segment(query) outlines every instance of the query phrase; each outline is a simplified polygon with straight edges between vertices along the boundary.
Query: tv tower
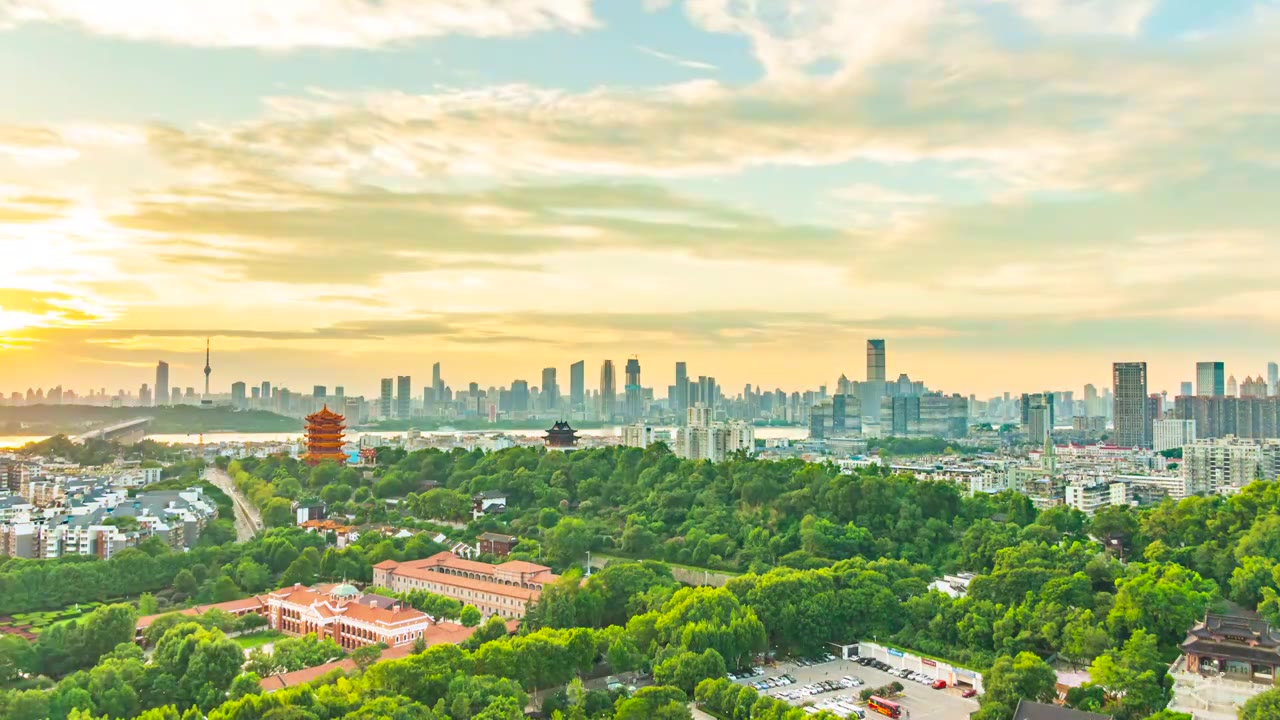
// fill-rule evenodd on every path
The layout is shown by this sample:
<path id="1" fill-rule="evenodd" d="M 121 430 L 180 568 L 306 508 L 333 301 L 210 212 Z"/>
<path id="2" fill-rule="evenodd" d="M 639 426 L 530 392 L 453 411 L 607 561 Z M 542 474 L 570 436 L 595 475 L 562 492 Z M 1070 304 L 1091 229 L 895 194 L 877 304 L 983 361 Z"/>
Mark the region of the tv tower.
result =
<path id="1" fill-rule="evenodd" d="M 205 398 L 208 398 L 210 393 L 210 378 L 211 372 L 210 359 L 209 338 L 206 338 L 206 365 L 204 369 L 205 381 L 205 389 L 204 394 Z"/>

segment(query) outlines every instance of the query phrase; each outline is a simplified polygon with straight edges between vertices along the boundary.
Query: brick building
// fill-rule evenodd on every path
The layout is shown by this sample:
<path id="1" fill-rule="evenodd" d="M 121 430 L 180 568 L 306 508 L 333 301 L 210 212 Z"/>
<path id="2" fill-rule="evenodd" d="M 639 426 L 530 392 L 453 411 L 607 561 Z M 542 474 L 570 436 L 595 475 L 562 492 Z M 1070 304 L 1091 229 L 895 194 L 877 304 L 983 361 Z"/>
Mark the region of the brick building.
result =
<path id="1" fill-rule="evenodd" d="M 548 567 L 524 561 L 510 561 L 496 565 L 462 559 L 448 552 L 442 552 L 427 558 L 414 561 L 399 562 L 388 560 L 373 566 L 373 584 L 397 591 L 425 590 L 475 606 L 485 616 L 497 616 L 509 619 L 523 618 L 528 604 L 537 599 L 543 587 L 560 579 Z"/>

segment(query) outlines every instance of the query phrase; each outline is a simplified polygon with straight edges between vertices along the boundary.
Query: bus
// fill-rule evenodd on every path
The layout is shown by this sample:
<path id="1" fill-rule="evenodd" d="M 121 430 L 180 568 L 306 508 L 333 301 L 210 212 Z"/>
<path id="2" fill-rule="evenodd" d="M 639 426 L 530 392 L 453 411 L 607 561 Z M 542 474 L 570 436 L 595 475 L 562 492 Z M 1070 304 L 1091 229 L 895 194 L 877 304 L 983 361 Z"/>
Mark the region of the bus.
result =
<path id="1" fill-rule="evenodd" d="M 868 707 L 873 711 L 891 718 L 900 718 L 902 715 L 902 709 L 898 704 L 883 698 L 876 696 L 871 696 L 868 701 Z"/>

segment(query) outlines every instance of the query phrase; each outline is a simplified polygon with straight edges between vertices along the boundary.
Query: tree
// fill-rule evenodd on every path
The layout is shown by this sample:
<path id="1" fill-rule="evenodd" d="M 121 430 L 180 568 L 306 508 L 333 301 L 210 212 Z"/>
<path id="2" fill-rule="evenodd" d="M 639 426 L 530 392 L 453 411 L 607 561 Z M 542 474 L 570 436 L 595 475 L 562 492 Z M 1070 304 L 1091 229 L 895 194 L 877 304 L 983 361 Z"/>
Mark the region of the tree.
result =
<path id="1" fill-rule="evenodd" d="M 229 699 L 233 700 L 237 700 L 248 695 L 254 695 L 262 692 L 261 683 L 261 678 L 256 673 L 246 672 L 235 677 L 228 692 Z"/>
<path id="2" fill-rule="evenodd" d="M 196 594 L 199 589 L 199 583 L 192 572 L 188 569 L 183 568 L 175 576 L 173 582 L 173 586 L 175 590 L 185 596 L 191 596 Z"/>
<path id="3" fill-rule="evenodd" d="M 142 593 L 138 599 L 138 615 L 145 616 L 157 614 L 159 611 L 158 603 L 155 598 L 151 593 Z"/>
<path id="4" fill-rule="evenodd" d="M 478 609 L 471 605 L 465 605 L 462 609 L 460 617 L 461 624 L 467 627 L 475 627 L 479 625 L 482 619 L 482 615 Z"/>
<path id="5" fill-rule="evenodd" d="M 1280 688 L 1273 688 L 1252 697 L 1240 711 L 1240 720 L 1269 720 L 1280 717 Z"/>
<path id="6" fill-rule="evenodd" d="M 1020 699 L 1026 699 L 1046 703 L 1051 702 L 1056 696 L 1056 674 L 1052 668 L 1033 653 L 1023 652 L 1014 657 L 1002 656 L 996 660 L 991 669 L 984 677 L 986 691 L 981 700 L 981 707 L 975 720 L 1009 720 Z"/>
<path id="7" fill-rule="evenodd" d="M 558 567 L 566 568 L 583 560 L 587 551 L 590 550 L 595 534 L 583 520 L 575 517 L 566 517 L 549 530 L 545 531 L 543 543 L 546 559 Z"/>
<path id="8" fill-rule="evenodd" d="M 290 586 L 295 584 L 310 585 L 315 581 L 316 568 L 313 562 L 307 555 L 303 554 L 293 561 L 281 576 L 280 581 L 280 586 Z"/>
<path id="9" fill-rule="evenodd" d="M 1143 630 L 1137 630 L 1120 650 L 1108 652 L 1097 657 L 1089 670 L 1092 682 L 1106 689 L 1111 700 L 1106 706 L 1106 710 L 1114 715 L 1117 720 L 1139 720 L 1168 705 L 1170 699 L 1165 667 L 1161 660 L 1155 636 Z"/>
<path id="10" fill-rule="evenodd" d="M 264 525 L 269 528 L 294 526 L 296 518 L 292 508 L 292 504 L 289 500 L 282 497 L 272 497 L 262 509 L 261 516 Z"/>
<path id="11" fill-rule="evenodd" d="M 359 647 L 352 651 L 350 656 L 353 661 L 361 671 L 365 670 L 371 665 L 377 662 L 386 646 L 384 643 L 376 643 Z"/>
<path id="12" fill-rule="evenodd" d="M 691 696 L 697 685 L 705 679 L 724 677 L 726 672 L 724 660 L 714 649 L 707 649 L 701 654 L 685 651 L 659 663 L 654 667 L 653 674 L 655 684 L 677 687 Z"/>
<path id="13" fill-rule="evenodd" d="M 7 684 L 18 678 L 20 674 L 33 672 L 35 663 L 35 653 L 30 643 L 19 635 L 3 634 L 0 638 L 0 684 Z"/>
<path id="14" fill-rule="evenodd" d="M 214 584 L 212 594 L 214 603 L 225 602 L 239 598 L 242 595 L 240 589 L 232 578 L 226 575 L 223 575 L 218 577 Z"/>
<path id="15" fill-rule="evenodd" d="M 1204 579 L 1197 573 L 1174 563 L 1156 564 L 1136 565 L 1137 573 L 1116 581 L 1117 592 L 1115 603 L 1107 618 L 1108 625 L 1112 632 L 1122 636 L 1141 628 L 1154 633 L 1161 644 L 1172 646 L 1184 637 L 1186 629 L 1203 617 L 1206 608 L 1217 596 L 1217 586 L 1213 581 Z"/>
<path id="16" fill-rule="evenodd" d="M 264 565 L 254 561 L 250 557 L 245 557 L 236 565 L 235 574 L 236 581 L 244 591 L 252 593 L 260 592 L 268 587 L 270 580 L 270 570 Z"/>
<path id="17" fill-rule="evenodd" d="M 687 706 L 688 700 L 684 693 L 677 688 L 662 686 L 653 686 L 640 689 L 635 695 L 619 702 L 614 716 L 615 720 L 687 720 L 692 717 Z"/>

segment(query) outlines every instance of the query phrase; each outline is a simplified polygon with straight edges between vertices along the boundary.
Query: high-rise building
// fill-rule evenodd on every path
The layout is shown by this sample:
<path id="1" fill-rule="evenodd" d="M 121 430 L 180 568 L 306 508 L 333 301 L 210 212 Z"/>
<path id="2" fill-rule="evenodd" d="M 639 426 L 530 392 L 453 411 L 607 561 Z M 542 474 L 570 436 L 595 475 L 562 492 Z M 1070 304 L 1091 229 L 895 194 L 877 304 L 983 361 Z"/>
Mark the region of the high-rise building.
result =
<path id="1" fill-rule="evenodd" d="M 1230 397 L 1239 397 L 1238 384 L 1233 374 L 1227 379 L 1226 391 L 1226 395 Z"/>
<path id="2" fill-rule="evenodd" d="M 247 387 L 246 383 L 242 381 L 237 381 L 231 385 L 232 404 L 238 410 L 244 410 L 248 408 L 246 393 Z"/>
<path id="3" fill-rule="evenodd" d="M 1043 445 L 1046 439 L 1052 436 L 1052 415 L 1050 406 L 1042 399 L 1031 403 L 1026 409 L 1027 425 L 1026 423 L 1028 443 L 1034 445 Z"/>
<path id="4" fill-rule="evenodd" d="M 867 371 L 866 378 L 868 382 L 879 382 L 883 383 L 886 379 L 885 344 L 884 339 L 868 339 L 867 344 Z"/>
<path id="5" fill-rule="evenodd" d="M 444 401 L 444 383 L 441 373 L 441 362 L 434 362 L 432 370 L 432 402 L 440 402 Z"/>
<path id="6" fill-rule="evenodd" d="M 689 404 L 689 387 L 687 369 L 687 363 L 683 361 L 679 361 L 675 363 L 675 382 L 674 386 L 675 394 L 671 399 L 671 408 L 678 417 L 684 417 Z"/>
<path id="7" fill-rule="evenodd" d="M 166 406 L 170 404 L 169 393 L 169 366 L 167 362 L 163 361 L 158 361 L 156 369 L 155 392 L 155 406 Z"/>
<path id="8" fill-rule="evenodd" d="M 1196 425 L 1194 420 L 1167 419 L 1169 420 L 1153 420 L 1153 443 L 1152 448 L 1157 452 L 1179 448 L 1196 441 Z"/>
<path id="9" fill-rule="evenodd" d="M 1245 380 L 1240 384 L 1239 391 L 1239 397 L 1244 398 L 1266 398 L 1268 395 L 1268 385 L 1260 374 L 1256 379 L 1246 376 Z"/>
<path id="10" fill-rule="evenodd" d="M 1114 408 L 1114 444 L 1123 447 L 1149 447 L 1150 423 L 1147 387 L 1147 367 L 1145 362 L 1119 362 L 1113 364 Z"/>
<path id="11" fill-rule="evenodd" d="M 614 366 L 612 360 L 604 360 L 601 367 L 599 391 L 599 400 L 600 404 L 599 413 L 601 421 L 611 422 L 616 413 L 616 379 Z"/>
<path id="12" fill-rule="evenodd" d="M 646 448 L 654 442 L 654 429 L 652 425 L 642 422 L 632 424 L 623 426 L 622 431 L 622 446 L 629 447 Z"/>
<path id="13" fill-rule="evenodd" d="M 411 376 L 397 376 L 396 417 L 400 419 L 407 419 L 412 416 L 411 409 Z"/>
<path id="14" fill-rule="evenodd" d="M 383 378 L 381 381 L 379 411 L 379 417 L 386 419 L 391 418 L 393 414 L 393 402 L 394 380 L 391 378 Z"/>
<path id="15" fill-rule="evenodd" d="M 261 398 L 265 405 L 272 399 L 272 387 L 270 381 L 263 381 L 261 384 Z"/>
<path id="16" fill-rule="evenodd" d="M 313 386 L 313 392 L 312 394 L 313 398 L 324 400 L 327 396 L 327 387 L 322 385 Z"/>
<path id="17" fill-rule="evenodd" d="M 1220 361 L 1197 362 L 1197 383 L 1196 394 L 1202 396 L 1220 397 L 1225 395 L 1225 370 L 1224 363 Z"/>
<path id="18" fill-rule="evenodd" d="M 148 385 L 144 383 L 140 387 L 138 403 L 139 407 L 147 407 L 151 405 L 152 400 L 151 391 Z"/>
<path id="19" fill-rule="evenodd" d="M 625 368 L 626 383 L 625 388 L 625 400 L 624 413 L 628 421 L 633 422 L 643 416 L 643 410 L 640 379 L 641 368 L 638 358 L 633 357 L 627 361 Z"/>
<path id="20" fill-rule="evenodd" d="M 1267 368 L 1267 374 L 1269 389 L 1269 395 L 1274 396 L 1280 394 L 1280 366 L 1275 362 L 1269 362 Z"/>
<path id="21" fill-rule="evenodd" d="M 585 361 L 580 360 L 570 365 L 570 405 L 573 412 L 582 412 L 585 408 Z"/>
<path id="22" fill-rule="evenodd" d="M 511 411 L 518 413 L 525 413 L 529 411 L 529 398 L 530 394 L 527 381 L 523 380 L 513 380 L 510 391 L 511 397 Z"/>
<path id="23" fill-rule="evenodd" d="M 345 390 L 344 386 L 336 386 L 334 396 L 337 401 L 335 405 L 340 408 L 344 407 L 345 394 Z"/>
<path id="24" fill-rule="evenodd" d="M 1190 381 L 1182 381 L 1180 388 L 1180 396 L 1184 396 L 1188 397 L 1194 395 L 1194 383 Z"/>
<path id="25" fill-rule="evenodd" d="M 1259 442 L 1229 437 L 1211 440 L 1198 440 L 1183 447 L 1183 474 L 1189 494 L 1231 493 L 1259 479 L 1275 480 L 1280 469 L 1280 442 L 1273 440 Z"/>
<path id="26" fill-rule="evenodd" d="M 554 412 L 558 410 L 560 405 L 559 390 L 557 379 L 557 370 L 553 367 L 543 368 L 542 375 L 542 384 L 540 397 L 542 409 L 549 412 Z"/>

